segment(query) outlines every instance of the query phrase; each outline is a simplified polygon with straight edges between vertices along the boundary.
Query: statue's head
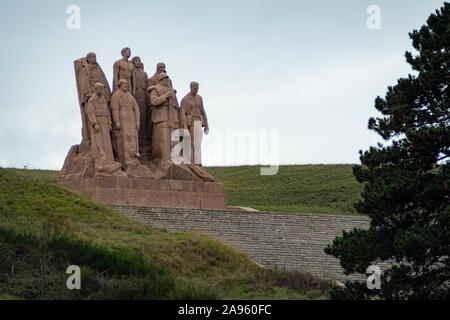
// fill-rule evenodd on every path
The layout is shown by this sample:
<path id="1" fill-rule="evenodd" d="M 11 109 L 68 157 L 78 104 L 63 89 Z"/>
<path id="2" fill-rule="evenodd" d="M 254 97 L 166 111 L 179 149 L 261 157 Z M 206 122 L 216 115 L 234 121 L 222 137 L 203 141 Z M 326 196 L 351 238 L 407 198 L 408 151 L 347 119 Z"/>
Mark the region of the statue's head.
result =
<path id="1" fill-rule="evenodd" d="M 142 63 L 139 56 L 136 56 L 132 58 L 131 61 L 133 64 L 135 68 L 140 69 L 142 67 Z"/>
<path id="2" fill-rule="evenodd" d="M 198 82 L 193 81 L 193 82 L 190 83 L 190 86 L 191 92 L 195 95 L 193 96 L 197 95 L 199 89 L 199 85 Z"/>
<path id="3" fill-rule="evenodd" d="M 159 83 L 160 85 L 168 87 L 169 85 L 169 78 L 167 74 L 168 73 L 163 72 L 159 74 L 157 78 L 158 81 L 158 85 Z"/>
<path id="4" fill-rule="evenodd" d="M 131 53 L 131 49 L 128 47 L 126 47 L 122 49 L 121 52 L 122 57 L 124 57 L 128 59 L 129 57 L 130 59 Z"/>
<path id="5" fill-rule="evenodd" d="M 156 69 L 157 73 L 167 72 L 166 71 L 166 65 L 164 63 L 160 62 L 157 65 L 157 71 Z"/>
<path id="6" fill-rule="evenodd" d="M 87 59 L 88 63 L 95 64 L 97 63 L 96 58 L 96 54 L 92 52 L 91 52 L 86 55 L 86 61 Z"/>
<path id="7" fill-rule="evenodd" d="M 99 96 L 103 95 L 103 91 L 105 87 L 103 83 L 98 82 L 94 85 L 95 93 Z"/>
<path id="8" fill-rule="evenodd" d="M 118 87 L 121 91 L 125 92 L 129 91 L 129 86 L 128 82 L 124 79 L 121 79 L 118 83 Z"/>

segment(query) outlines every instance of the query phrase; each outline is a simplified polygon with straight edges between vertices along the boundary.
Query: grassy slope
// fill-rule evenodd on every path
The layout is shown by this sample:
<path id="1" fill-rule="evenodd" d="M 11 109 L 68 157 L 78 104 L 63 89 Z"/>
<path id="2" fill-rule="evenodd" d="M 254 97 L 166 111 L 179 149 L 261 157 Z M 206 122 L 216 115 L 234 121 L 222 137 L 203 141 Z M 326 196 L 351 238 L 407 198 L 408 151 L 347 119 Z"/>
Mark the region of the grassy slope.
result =
<path id="1" fill-rule="evenodd" d="M 358 200 L 363 189 L 362 185 L 357 182 L 352 173 L 352 165 L 303 165 L 301 166 L 280 166 L 278 174 L 271 176 L 261 176 L 259 167 L 255 166 L 229 167 L 214 167 L 206 169 L 219 181 L 223 183 L 228 199 L 228 205 L 237 206 L 251 207 L 259 210 L 300 213 L 356 214 L 352 204 Z"/>
<path id="2" fill-rule="evenodd" d="M 51 171 L 6 170 L 0 168 L 0 276 L 0 298 L 144 298 L 284 298 L 325 298 L 326 284 L 316 282 L 305 276 L 262 270 L 244 254 L 232 249 L 213 239 L 190 233 L 170 233 L 130 219 L 102 205 L 93 203 L 83 196 L 76 195 L 55 185 L 56 173 Z M 70 264 L 81 264 L 83 272 L 83 289 L 81 293 L 68 293 L 65 288 L 65 269 Z M 129 272 L 123 269 L 123 264 L 134 266 Z M 106 267 L 101 263 L 106 260 L 111 262 Z M 159 273 L 158 280 L 153 279 Z"/>
<path id="3" fill-rule="evenodd" d="M 363 186 L 357 182 L 352 173 L 352 165 L 302 165 L 300 166 L 280 166 L 278 174 L 271 176 L 261 176 L 259 166 L 225 167 L 210 167 L 206 168 L 219 182 L 223 183 L 228 200 L 229 206 L 237 206 L 250 207 L 260 210 L 299 213 L 356 214 L 353 203 L 359 200 Z M 17 174 L 49 183 L 56 183 L 58 171 L 13 170 Z"/>

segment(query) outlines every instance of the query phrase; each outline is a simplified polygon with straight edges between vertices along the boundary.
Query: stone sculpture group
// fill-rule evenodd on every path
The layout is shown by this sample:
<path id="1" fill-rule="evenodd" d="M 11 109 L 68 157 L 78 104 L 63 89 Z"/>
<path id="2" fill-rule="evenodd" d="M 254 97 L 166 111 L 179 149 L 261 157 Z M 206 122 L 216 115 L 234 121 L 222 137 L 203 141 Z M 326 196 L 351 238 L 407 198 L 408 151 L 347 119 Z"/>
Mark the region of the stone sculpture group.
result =
<path id="1" fill-rule="evenodd" d="M 204 181 L 214 181 L 213 177 L 201 168 L 200 145 L 203 133 L 208 134 L 209 127 L 202 99 L 198 94 L 199 84 L 192 81 L 190 91 L 182 100 L 181 108 L 164 63 L 158 63 L 156 73 L 150 79 L 144 69 L 140 57 L 136 56 L 130 60 L 131 52 L 130 47 L 121 50 L 122 58 L 114 63 L 112 93 L 104 73 L 97 62 L 95 53 L 88 53 L 86 57 L 74 61 L 82 122 L 82 143 L 69 153 L 62 171 L 61 176 L 69 174 L 78 169 L 91 171 L 91 176 L 100 175 L 139 178 L 165 178 L 186 180 L 199 178 Z M 185 160 L 182 164 L 172 162 L 172 153 L 175 145 L 181 143 L 186 137 L 190 142 L 189 150 L 183 150 L 178 156 Z M 181 137 L 174 141 L 172 137 L 173 131 L 183 129 Z M 77 157 L 83 160 L 84 166 L 81 168 Z M 172 170 L 175 164 L 177 170 Z"/>
<path id="2" fill-rule="evenodd" d="M 208 134 L 209 126 L 202 98 L 198 94 L 199 84 L 193 80 L 190 86 L 190 92 L 179 103 L 164 63 L 157 63 L 155 74 L 149 78 L 139 56 L 131 58 L 131 48 L 124 48 L 121 52 L 122 58 L 114 63 L 113 72 L 112 91 L 104 73 L 97 61 L 95 53 L 90 53 L 74 62 L 82 124 L 82 142 L 70 148 L 57 182 L 66 188 L 93 196 L 96 199 L 107 204 L 143 204 L 148 205 L 159 204 L 189 207 L 222 208 L 226 206 L 226 199 L 222 187 L 201 165 L 201 143 L 203 133 Z M 147 192 L 138 198 L 135 189 Z"/>

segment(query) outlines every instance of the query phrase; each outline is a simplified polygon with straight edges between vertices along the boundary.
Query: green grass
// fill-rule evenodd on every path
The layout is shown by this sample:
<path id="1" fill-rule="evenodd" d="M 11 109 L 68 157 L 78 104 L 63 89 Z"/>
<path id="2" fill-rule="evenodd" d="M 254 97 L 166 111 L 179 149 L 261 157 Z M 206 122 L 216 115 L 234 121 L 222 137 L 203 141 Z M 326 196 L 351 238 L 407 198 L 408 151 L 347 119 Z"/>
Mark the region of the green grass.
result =
<path id="1" fill-rule="evenodd" d="M 299 165 L 297 166 L 280 166 L 278 174 L 271 176 L 260 176 L 260 167 L 256 166 L 224 167 L 210 167 L 206 168 L 219 182 L 223 183 L 228 200 L 228 205 L 233 206 L 251 207 L 263 211 L 270 211 L 296 213 L 343 214 L 357 214 L 352 204 L 359 200 L 363 187 L 354 177 L 352 171 L 353 165 Z M 55 184 L 58 175 L 58 171 L 25 170 L 11 169 L 14 173 L 28 179 Z"/>
<path id="2" fill-rule="evenodd" d="M 263 211 L 272 211 L 298 213 L 345 214 L 357 214 L 352 204 L 360 199 L 363 186 L 357 182 L 352 173 L 352 165 L 300 165 L 298 166 L 280 166 L 278 174 L 271 176 L 260 176 L 260 167 L 256 166 L 226 167 L 210 167 L 206 168 L 218 181 L 223 183 L 228 200 L 228 205 L 235 206 L 251 207 Z"/>
<path id="3" fill-rule="evenodd" d="M 128 218 L 105 206 L 92 202 L 84 196 L 72 193 L 56 185 L 57 172 L 49 171 L 6 169 L 0 169 L 0 299 L 305 299 L 326 299 L 330 284 L 303 274 L 262 269 L 243 253 L 231 248 L 216 240 L 192 233 L 171 233 Z M 65 286 L 67 278 L 66 269 L 71 264 L 80 265 L 82 272 L 82 291 L 70 291 Z"/>

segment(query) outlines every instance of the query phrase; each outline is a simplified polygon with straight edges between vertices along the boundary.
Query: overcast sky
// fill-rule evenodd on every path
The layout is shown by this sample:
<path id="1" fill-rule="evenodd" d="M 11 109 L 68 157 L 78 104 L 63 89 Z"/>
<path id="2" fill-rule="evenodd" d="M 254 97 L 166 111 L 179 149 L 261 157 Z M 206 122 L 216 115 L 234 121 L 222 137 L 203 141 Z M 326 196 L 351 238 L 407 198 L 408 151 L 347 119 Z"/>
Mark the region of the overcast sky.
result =
<path id="1" fill-rule="evenodd" d="M 134 56 L 139 54 L 150 77 L 154 73 L 156 62 L 164 61 L 180 100 L 189 90 L 189 82 L 198 80 L 212 132 L 204 141 L 204 165 L 242 164 L 266 161 L 254 155 L 236 157 L 228 162 L 223 158 L 236 150 L 228 139 L 232 133 L 241 135 L 255 133 L 259 143 L 252 143 L 251 153 L 263 153 L 265 139 L 260 130 L 278 130 L 279 148 L 273 143 L 269 145 L 271 154 L 276 153 L 281 164 L 336 163 L 359 163 L 359 149 L 367 149 L 379 141 L 379 137 L 367 129 L 368 118 L 377 114 L 373 104 L 376 96 L 385 94 L 387 86 L 395 84 L 398 78 L 407 76 L 411 70 L 404 57 L 404 51 L 412 49 L 408 33 L 421 27 L 432 12 L 442 6 L 442 0 L 351 0 L 305 1 L 301 0 L 179 1 L 23 1 L 17 0 L 0 2 L 0 32 L 2 45 L 0 64 L 0 166 L 60 169 L 70 147 L 81 141 L 81 123 L 73 65 L 73 61 L 93 50 L 111 85 L 113 63 L 120 58 L 121 48 L 129 46 Z M 67 7 L 73 4 L 79 6 L 81 13 L 81 29 L 67 29 Z M 381 11 L 381 29 L 369 29 L 367 7 L 377 5 Z"/>

